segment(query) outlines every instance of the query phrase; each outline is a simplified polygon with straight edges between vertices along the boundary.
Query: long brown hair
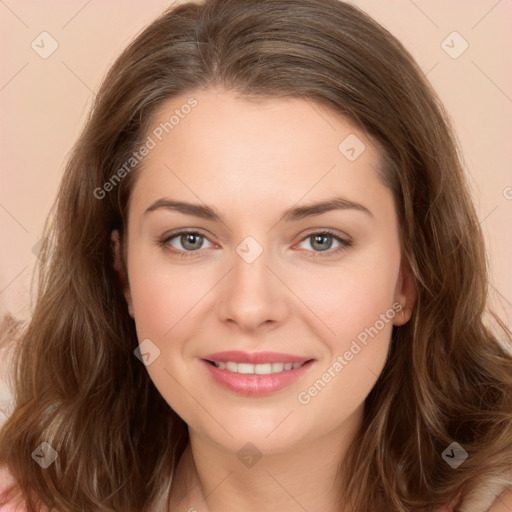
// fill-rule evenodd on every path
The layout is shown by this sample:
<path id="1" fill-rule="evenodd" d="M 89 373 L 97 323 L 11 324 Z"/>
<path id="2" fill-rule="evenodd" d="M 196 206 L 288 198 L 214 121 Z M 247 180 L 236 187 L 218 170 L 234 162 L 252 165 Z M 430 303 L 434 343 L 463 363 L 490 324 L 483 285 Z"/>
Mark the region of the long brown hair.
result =
<path id="1" fill-rule="evenodd" d="M 501 478 L 512 469 L 512 357 L 500 341 L 511 342 L 511 332 L 500 322 L 499 338 L 484 322 L 488 282 L 483 238 L 466 183 L 457 145 L 445 111 L 416 63 L 395 37 L 353 5 L 334 0 L 210 0 L 173 6 L 146 28 L 119 57 L 104 80 L 87 123 L 69 159 L 56 201 L 45 227 L 46 240 L 40 253 L 37 297 L 33 315 L 18 335 L 14 381 L 16 406 L 0 432 L 0 465 L 8 467 L 30 507 L 42 504 L 64 511 L 152 511 L 164 497 L 178 460 L 188 441 L 187 426 L 162 398 L 134 353 L 138 340 L 114 269 L 109 235 L 113 229 L 125 230 L 128 202 L 138 168 L 129 171 L 108 193 L 98 192 L 144 143 L 152 115 L 161 104 L 176 95 L 217 86 L 255 100 L 290 96 L 318 103 L 348 118 L 370 136 L 382 153 L 381 177 L 393 192 L 399 217 L 403 250 L 417 280 L 417 300 L 411 321 L 393 330 L 389 357 L 380 378 L 366 400 L 363 426 L 340 467 L 340 509 L 347 504 L 359 511 L 405 511 L 445 504 L 461 492 L 464 497 L 485 479 Z M 41 442 L 48 442 L 60 456 L 44 470 L 30 456 Z M 455 441 L 468 453 L 468 458 L 455 470 L 441 455 Z"/>

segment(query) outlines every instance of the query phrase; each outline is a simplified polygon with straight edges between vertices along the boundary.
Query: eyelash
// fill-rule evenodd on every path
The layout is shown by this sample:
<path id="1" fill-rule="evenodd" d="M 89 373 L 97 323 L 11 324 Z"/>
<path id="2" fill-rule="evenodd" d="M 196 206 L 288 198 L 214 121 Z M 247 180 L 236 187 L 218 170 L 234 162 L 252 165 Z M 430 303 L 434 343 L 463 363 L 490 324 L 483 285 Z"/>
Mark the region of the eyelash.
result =
<path id="1" fill-rule="evenodd" d="M 319 231 L 310 233 L 300 240 L 300 243 L 316 235 L 326 235 L 335 239 L 341 244 L 333 250 L 319 251 L 312 251 L 312 258 L 322 258 L 336 255 L 349 248 L 353 245 L 352 241 L 341 237 L 334 232 L 328 229 L 326 229 Z M 167 245 L 171 240 L 185 234 L 196 234 L 208 239 L 205 233 L 197 229 L 195 230 L 183 230 L 172 233 L 159 240 L 158 241 L 158 245 L 182 258 L 187 258 L 194 257 L 202 250 L 188 251 L 179 250 Z"/>

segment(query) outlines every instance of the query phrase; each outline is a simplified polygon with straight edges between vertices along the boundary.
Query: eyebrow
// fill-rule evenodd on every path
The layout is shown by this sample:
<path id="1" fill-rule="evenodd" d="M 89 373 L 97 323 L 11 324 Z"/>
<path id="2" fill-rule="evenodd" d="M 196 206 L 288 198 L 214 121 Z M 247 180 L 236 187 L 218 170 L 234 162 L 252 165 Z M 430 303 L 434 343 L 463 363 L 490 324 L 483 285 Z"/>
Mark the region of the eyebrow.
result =
<path id="1" fill-rule="evenodd" d="M 280 221 L 291 222 L 300 220 L 310 216 L 318 215 L 335 210 L 354 210 L 362 212 L 373 218 L 372 212 L 367 208 L 360 204 L 341 197 L 334 197 L 323 201 L 302 206 L 295 206 L 284 211 L 279 220 Z M 165 198 L 160 198 L 145 210 L 144 215 L 160 209 L 171 210 L 213 221 L 219 221 L 224 222 L 223 215 L 215 208 L 210 206 L 172 200 Z"/>

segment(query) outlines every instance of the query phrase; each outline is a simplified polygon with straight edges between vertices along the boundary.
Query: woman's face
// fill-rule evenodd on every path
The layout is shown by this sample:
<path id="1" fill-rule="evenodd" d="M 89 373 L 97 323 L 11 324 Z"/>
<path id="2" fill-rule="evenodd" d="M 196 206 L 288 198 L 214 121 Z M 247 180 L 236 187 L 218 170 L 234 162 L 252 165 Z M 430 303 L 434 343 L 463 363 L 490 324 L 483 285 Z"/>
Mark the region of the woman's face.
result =
<path id="1" fill-rule="evenodd" d="M 126 267 L 129 285 L 125 292 L 149 374 L 163 397 L 197 434 L 235 452 L 249 441 L 263 452 L 284 451 L 326 435 L 347 432 L 360 422 L 364 402 L 385 365 L 393 325 L 400 325 L 409 319 L 414 286 L 402 260 L 397 219 L 391 191 L 378 180 L 379 156 L 367 137 L 344 119 L 308 100 L 278 99 L 261 103 L 250 102 L 227 92 L 210 90 L 175 97 L 160 109 L 148 134 L 147 155 L 131 196 L 128 219 Z M 304 365 L 288 369 L 293 362 Z"/>

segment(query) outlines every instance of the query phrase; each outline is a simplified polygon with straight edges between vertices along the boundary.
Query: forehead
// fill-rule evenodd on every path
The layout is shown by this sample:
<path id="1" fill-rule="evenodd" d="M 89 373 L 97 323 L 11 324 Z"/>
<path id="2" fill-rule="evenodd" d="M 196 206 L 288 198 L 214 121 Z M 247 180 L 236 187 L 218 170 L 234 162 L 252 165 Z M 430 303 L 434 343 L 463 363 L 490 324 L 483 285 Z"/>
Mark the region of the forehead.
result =
<path id="1" fill-rule="evenodd" d="M 133 193 L 132 202 L 146 202 L 168 194 L 213 202 L 257 208 L 261 208 L 262 202 L 273 198 L 272 204 L 282 202 L 293 203 L 339 193 L 346 194 L 357 200 L 369 195 L 382 193 L 383 186 L 378 177 L 380 156 L 365 133 L 356 128 L 344 117 L 308 99 L 296 98 L 277 98 L 254 101 L 227 91 L 208 90 L 192 92 L 175 97 L 162 104 L 151 121 L 147 134 L 155 144 L 144 159 Z"/>

